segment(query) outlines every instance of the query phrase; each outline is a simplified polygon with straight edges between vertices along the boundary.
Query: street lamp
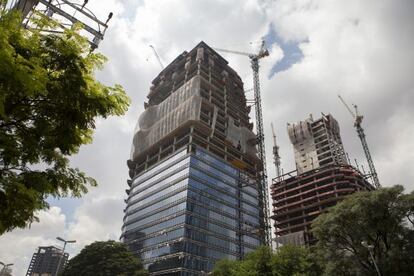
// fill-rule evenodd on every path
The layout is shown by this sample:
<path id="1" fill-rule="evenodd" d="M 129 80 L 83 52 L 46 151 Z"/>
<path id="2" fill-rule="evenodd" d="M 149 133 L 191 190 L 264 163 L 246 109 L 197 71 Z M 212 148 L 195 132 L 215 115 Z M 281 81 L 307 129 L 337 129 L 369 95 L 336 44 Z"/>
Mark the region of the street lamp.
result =
<path id="1" fill-rule="evenodd" d="M 7 268 L 10 266 L 14 265 L 13 263 L 5 264 L 4 263 L 0 261 L 0 265 L 4 266 L 3 267 L 0 272 L 0 274 L 1 276 L 5 275 L 9 275 L 5 273 L 7 273 Z"/>
<path id="2" fill-rule="evenodd" d="M 378 267 L 376 262 L 374 258 L 372 253 L 374 246 L 369 244 L 365 241 L 363 241 L 362 240 L 361 245 L 364 247 L 368 249 L 370 256 L 374 264 L 376 271 L 378 275 L 379 276 L 381 276 L 381 274 Z"/>
<path id="3" fill-rule="evenodd" d="M 60 237 L 56 237 L 56 239 L 63 242 L 64 244 L 61 256 L 60 256 L 58 264 L 56 271 L 55 276 L 57 276 L 59 271 L 60 271 L 60 269 L 62 258 L 64 255 L 65 248 L 67 243 L 74 243 L 77 241 L 75 240 L 64 240 L 64 239 Z"/>

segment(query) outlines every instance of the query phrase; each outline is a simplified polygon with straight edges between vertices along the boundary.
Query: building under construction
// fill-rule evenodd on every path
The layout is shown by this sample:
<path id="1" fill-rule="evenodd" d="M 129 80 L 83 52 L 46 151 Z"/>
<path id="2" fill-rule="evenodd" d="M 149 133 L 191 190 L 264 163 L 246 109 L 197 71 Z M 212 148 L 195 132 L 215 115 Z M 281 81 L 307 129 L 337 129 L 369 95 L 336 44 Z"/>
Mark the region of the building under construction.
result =
<path id="1" fill-rule="evenodd" d="M 62 249 L 54 246 L 43 246 L 38 248 L 38 252 L 34 253 L 30 263 L 27 271 L 26 276 L 36 276 L 40 275 L 48 276 L 57 275 L 61 273 L 64 269 L 67 263 L 69 257 L 69 253 L 64 253 Z"/>
<path id="2" fill-rule="evenodd" d="M 252 132 L 253 126 L 249 118 L 250 109 L 247 105 L 242 82 L 237 73 L 227 65 L 227 61 L 206 44 L 202 42 L 189 52 L 182 53 L 153 80 L 144 111 L 139 118 L 133 141 L 131 157 L 128 161 L 130 179 L 128 183 L 126 206 L 121 238 L 134 253 L 139 256 L 152 275 L 203 275 L 212 270 L 216 261 L 223 258 L 238 259 L 264 242 L 264 222 L 262 193 L 259 178 L 262 167 L 256 150 L 257 136 Z"/>
<path id="3" fill-rule="evenodd" d="M 311 223 L 325 209 L 334 205 L 347 195 L 359 190 L 372 190 L 373 186 L 369 183 L 360 171 L 348 164 L 340 135 L 339 125 L 332 115 L 324 115 L 319 119 L 314 121 L 311 115 L 307 120 L 292 124 L 288 124 L 288 131 L 290 139 L 294 147 L 296 170 L 273 180 L 271 191 L 273 203 L 273 217 L 277 244 L 284 244 L 288 243 L 301 245 L 306 244 L 313 244 L 315 240 L 311 233 Z"/>

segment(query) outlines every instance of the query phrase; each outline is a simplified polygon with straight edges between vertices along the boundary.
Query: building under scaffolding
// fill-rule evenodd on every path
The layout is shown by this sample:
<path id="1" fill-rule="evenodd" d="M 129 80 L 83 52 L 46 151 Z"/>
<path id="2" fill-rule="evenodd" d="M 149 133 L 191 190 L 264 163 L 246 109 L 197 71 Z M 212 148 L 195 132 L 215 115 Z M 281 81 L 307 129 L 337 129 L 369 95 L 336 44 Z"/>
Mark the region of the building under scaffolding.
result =
<path id="1" fill-rule="evenodd" d="M 274 179 L 271 188 L 271 194 L 273 202 L 273 217 L 277 244 L 295 244 L 299 245 L 316 243 L 311 233 L 311 223 L 325 209 L 334 205 L 346 196 L 356 191 L 374 189 L 361 172 L 347 163 L 345 152 L 341 140 L 338 122 L 330 115 L 322 114 L 321 118 L 314 121 L 312 117 L 294 124 L 288 124 L 288 133 L 294 147 L 295 159 L 297 170 L 286 174 L 277 179 Z"/>
<path id="2" fill-rule="evenodd" d="M 204 275 L 212 269 L 216 261 L 223 258 L 240 259 L 244 254 L 252 251 L 259 245 L 264 243 L 264 227 L 263 204 L 258 177 L 262 169 L 256 148 L 257 136 L 252 132 L 253 126 L 249 118 L 250 109 L 247 105 L 242 81 L 235 71 L 228 66 L 226 61 L 202 41 L 192 51 L 181 54 L 154 79 L 145 106 L 145 110 L 139 118 L 133 141 L 131 157 L 128 163 L 130 178 L 121 238 L 135 254 L 139 256 L 152 275 Z"/>

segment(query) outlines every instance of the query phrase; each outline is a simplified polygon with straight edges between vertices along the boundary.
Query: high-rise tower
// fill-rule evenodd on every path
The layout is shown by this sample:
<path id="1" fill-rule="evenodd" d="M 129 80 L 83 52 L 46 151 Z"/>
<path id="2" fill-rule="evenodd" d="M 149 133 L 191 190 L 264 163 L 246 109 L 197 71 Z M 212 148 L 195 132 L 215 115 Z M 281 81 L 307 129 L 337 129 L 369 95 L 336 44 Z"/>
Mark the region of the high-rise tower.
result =
<path id="1" fill-rule="evenodd" d="M 312 244 L 316 242 L 311 232 L 311 222 L 327 208 L 334 205 L 346 196 L 356 191 L 374 189 L 372 185 L 367 181 L 364 175 L 355 168 L 348 164 L 339 131 L 339 125 L 332 115 L 322 114 L 321 118 L 314 121 L 311 115 L 307 120 L 292 124 L 288 124 L 288 133 L 294 148 L 295 155 L 296 171 L 290 172 L 278 178 L 274 179 L 271 188 L 271 194 L 273 202 L 273 217 L 276 237 L 278 244 Z"/>
<path id="2" fill-rule="evenodd" d="M 139 256 L 152 275 L 203 275 L 212 269 L 215 261 L 223 258 L 236 259 L 253 250 L 264 241 L 264 229 L 263 204 L 258 177 L 261 170 L 256 148 L 257 137 L 252 131 L 253 126 L 249 119 L 249 108 L 246 104 L 242 81 L 235 71 L 229 67 L 225 60 L 205 43 L 201 42 L 192 50 L 180 55 L 153 80 L 144 111 L 139 118 L 133 141 L 131 158 L 128 163 L 130 177 L 128 195 L 121 238 L 135 254 Z"/>

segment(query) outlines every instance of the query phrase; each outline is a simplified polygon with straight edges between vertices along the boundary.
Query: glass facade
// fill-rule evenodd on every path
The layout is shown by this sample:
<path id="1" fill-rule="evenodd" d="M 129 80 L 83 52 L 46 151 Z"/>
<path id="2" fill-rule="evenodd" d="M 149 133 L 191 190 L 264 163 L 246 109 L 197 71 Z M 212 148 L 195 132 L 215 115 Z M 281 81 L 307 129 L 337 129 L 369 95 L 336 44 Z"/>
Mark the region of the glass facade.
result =
<path id="1" fill-rule="evenodd" d="M 244 173 L 223 160 L 202 149 L 197 149 L 193 152 L 188 154 L 186 149 L 179 152 L 150 168 L 133 179 L 125 211 L 122 239 L 134 253 L 140 257 L 147 269 L 154 275 L 201 275 L 212 270 L 215 262 L 223 258 L 238 259 L 261 244 L 262 217 L 257 187 L 256 183 Z"/>

